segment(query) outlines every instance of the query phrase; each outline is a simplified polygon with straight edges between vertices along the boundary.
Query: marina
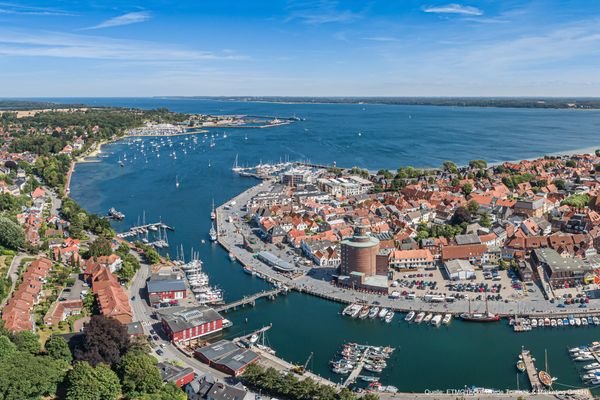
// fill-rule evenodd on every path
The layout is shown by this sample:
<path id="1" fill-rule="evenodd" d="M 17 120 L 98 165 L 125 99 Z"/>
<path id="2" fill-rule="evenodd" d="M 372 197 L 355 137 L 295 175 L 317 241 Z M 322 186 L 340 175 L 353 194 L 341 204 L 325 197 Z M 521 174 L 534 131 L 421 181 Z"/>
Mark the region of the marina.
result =
<path id="1" fill-rule="evenodd" d="M 256 274 L 245 274 L 242 265 L 230 262 L 229 253 L 239 257 L 237 249 L 223 250 L 216 246 L 200 245 L 200 239 L 207 238 L 210 225 L 207 221 L 214 195 L 216 204 L 228 203 L 241 192 L 259 182 L 230 173 L 236 152 L 250 165 L 258 164 L 267 145 L 274 154 L 289 154 L 297 159 L 309 156 L 327 166 L 334 160 L 343 165 L 360 165 L 373 170 L 383 167 L 397 168 L 399 148 L 392 146 L 394 157 L 385 155 L 376 159 L 368 125 L 361 126 L 353 116 L 352 106 L 335 106 L 335 112 L 340 119 L 327 112 L 325 119 L 310 111 L 311 106 L 301 106 L 296 113 L 307 116 L 306 121 L 269 130 L 260 130 L 262 137 L 249 130 L 245 141 L 243 133 L 230 128 L 225 141 L 216 140 L 215 148 L 201 147 L 202 135 L 198 135 L 198 149 L 191 152 L 192 136 L 172 137 L 173 147 L 177 147 L 177 159 L 172 158 L 167 142 L 156 151 L 145 150 L 148 164 L 139 151 L 143 142 L 148 150 L 154 138 L 145 138 L 136 145 L 127 146 L 123 141 L 107 145 L 103 150 L 107 156 L 94 164 L 78 164 L 71 187 L 73 197 L 88 210 L 103 215 L 111 206 L 126 214 L 123 224 L 135 225 L 135 215 L 143 208 L 151 215 L 161 215 L 178 230 L 169 234 L 169 253 L 173 256 L 179 243 L 201 250 L 203 272 L 209 275 L 211 282 L 223 288 L 227 303 L 272 288 L 265 278 L 283 278 L 270 269 L 248 264 Z M 294 363 L 304 363 L 310 351 L 316 352 L 312 361 L 317 374 L 334 379 L 328 364 L 333 352 L 343 344 L 333 332 L 345 332 L 350 339 L 359 343 L 387 343 L 402 350 L 402 359 L 418 359 L 422 365 L 437 365 L 439 373 L 426 368 L 390 360 L 390 365 L 381 376 L 382 385 L 393 385 L 404 391 L 421 392 L 428 388 L 463 388 L 474 384 L 480 387 L 516 389 L 514 356 L 523 344 L 535 354 L 543 354 L 545 344 L 560 382 L 574 386 L 582 386 L 580 375 L 574 368 L 565 348 L 597 340 L 596 329 L 571 329 L 567 335 L 557 333 L 555 329 L 535 329 L 523 335 L 515 335 L 508 323 L 490 324 L 467 324 L 454 317 L 450 329 L 425 329 L 424 324 L 402 323 L 416 305 L 414 301 L 394 310 L 396 315 L 390 324 L 376 323 L 339 316 L 340 311 L 348 305 L 360 301 L 360 296 L 346 295 L 345 306 L 328 300 L 335 298 L 332 287 L 322 290 L 305 286 L 301 279 L 288 296 L 279 296 L 274 302 L 265 302 L 255 308 L 246 307 L 227 314 L 233 322 L 232 334 L 255 329 L 273 323 L 277 328 L 270 332 L 270 340 L 280 357 Z M 465 116 L 487 135 L 499 137 L 493 126 L 508 117 L 522 124 L 527 111 L 503 110 L 503 116 L 488 110 L 467 109 L 447 113 L 463 123 Z M 314 141 L 328 137 L 332 124 L 342 126 L 345 119 L 362 131 L 360 147 L 368 156 L 357 155 L 355 147 L 342 145 L 343 136 L 325 139 L 324 147 L 314 148 Z M 480 151 L 481 157 L 510 159 L 552 151 L 553 141 L 539 139 L 546 147 L 534 150 L 514 142 L 516 138 L 503 136 L 511 151 L 495 148 L 493 154 Z M 387 111 L 403 107 L 367 107 L 366 113 L 378 121 L 377 147 L 398 139 L 398 134 L 387 127 Z M 427 132 L 419 131 L 419 139 L 431 141 L 427 152 L 439 152 L 458 162 L 467 162 L 470 158 L 446 143 L 442 148 Z M 402 155 L 402 164 L 436 166 L 441 161 L 425 157 L 416 150 Z M 568 113 L 561 113 L 560 119 L 553 117 L 557 112 L 549 110 L 546 117 L 566 132 L 571 132 Z M 418 124 L 428 112 L 445 113 L 444 109 L 411 108 L 412 124 Z M 205 102 L 201 106 L 213 112 L 230 104 Z M 310 315 L 311 325 L 302 326 L 291 315 Z M 129 152 L 124 168 L 117 168 L 117 158 L 125 151 Z M 307 137 L 289 150 L 289 137 Z M 192 107 L 191 103 L 170 103 L 169 107 Z M 208 183 L 217 181 L 222 189 L 216 193 Z M 427 311 L 433 314 L 456 314 L 451 305 L 447 312 Z M 563 142 L 554 149 L 574 148 L 571 143 Z M 460 129 L 451 118 L 445 118 L 451 129 Z M 291 331 L 298 346 L 288 346 Z M 585 138 L 579 137 L 575 146 L 585 145 Z M 457 362 L 469 353 L 471 362 Z M 175 187 L 176 175 L 181 183 L 178 191 Z M 314 297 L 295 292 L 314 292 Z M 243 105 L 250 107 L 270 107 L 270 105 Z M 134 148 L 138 150 L 137 159 L 133 159 Z M 480 143 L 490 143 L 485 135 Z M 91 193 L 111 193 L 100 197 Z M 552 315 L 541 310 L 540 315 Z M 408 341 L 415 345 L 402 346 Z M 378 298 L 383 304 L 387 298 Z"/>

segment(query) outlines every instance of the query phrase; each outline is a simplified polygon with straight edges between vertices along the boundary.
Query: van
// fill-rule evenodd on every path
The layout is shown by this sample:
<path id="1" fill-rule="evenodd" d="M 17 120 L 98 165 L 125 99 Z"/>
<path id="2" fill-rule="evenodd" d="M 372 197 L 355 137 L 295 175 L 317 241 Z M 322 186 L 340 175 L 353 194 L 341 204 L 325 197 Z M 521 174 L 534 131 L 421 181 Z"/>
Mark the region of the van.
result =
<path id="1" fill-rule="evenodd" d="M 416 299 L 416 295 L 414 293 L 410 293 L 406 295 L 406 299 L 408 300 L 412 300 Z"/>

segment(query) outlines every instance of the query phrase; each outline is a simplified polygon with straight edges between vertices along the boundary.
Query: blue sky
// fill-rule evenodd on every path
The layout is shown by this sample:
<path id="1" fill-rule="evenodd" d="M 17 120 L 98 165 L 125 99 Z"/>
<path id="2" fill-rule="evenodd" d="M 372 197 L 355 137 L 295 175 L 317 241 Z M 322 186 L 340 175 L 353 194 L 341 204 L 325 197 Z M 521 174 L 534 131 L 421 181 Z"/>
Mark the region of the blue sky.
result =
<path id="1" fill-rule="evenodd" d="M 483 0 L 466 2 L 399 0 L 304 0 L 270 1 L 251 0 L 107 1 L 0 1 L 0 97 L 66 96 L 249 95 L 350 96 L 600 96 L 600 0 Z"/>

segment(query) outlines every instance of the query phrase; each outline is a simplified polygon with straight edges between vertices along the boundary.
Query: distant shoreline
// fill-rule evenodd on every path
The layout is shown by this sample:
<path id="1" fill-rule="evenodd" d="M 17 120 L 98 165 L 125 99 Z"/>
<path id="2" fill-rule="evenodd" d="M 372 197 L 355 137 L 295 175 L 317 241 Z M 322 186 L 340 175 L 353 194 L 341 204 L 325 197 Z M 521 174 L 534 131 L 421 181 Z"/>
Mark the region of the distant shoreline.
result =
<path id="1" fill-rule="evenodd" d="M 465 108 L 509 108 L 562 110 L 600 110 L 600 98 L 560 98 L 538 97 L 323 97 L 247 96 L 219 96 L 215 97 L 207 96 L 157 96 L 152 98 L 156 99 L 179 100 L 206 100 L 227 102 L 281 104 L 343 104 L 366 105 L 392 105 L 415 106 L 431 106 Z"/>

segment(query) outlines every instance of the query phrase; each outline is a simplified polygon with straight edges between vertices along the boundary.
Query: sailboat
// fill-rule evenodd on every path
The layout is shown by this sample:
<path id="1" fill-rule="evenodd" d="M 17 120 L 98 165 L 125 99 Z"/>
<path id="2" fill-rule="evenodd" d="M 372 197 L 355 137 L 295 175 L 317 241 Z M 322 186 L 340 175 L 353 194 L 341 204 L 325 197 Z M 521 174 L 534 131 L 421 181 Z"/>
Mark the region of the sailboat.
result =
<path id="1" fill-rule="evenodd" d="M 209 231 L 209 234 L 211 241 L 215 242 L 216 241 L 218 237 L 217 236 L 217 231 L 216 231 L 214 223 L 211 223 L 211 227 Z"/>
<path id="2" fill-rule="evenodd" d="M 210 215 L 211 219 L 211 220 L 215 220 L 216 218 L 216 214 L 214 202 L 214 198 L 213 197 L 212 204 L 212 210 Z"/>
<path id="3" fill-rule="evenodd" d="M 541 371 L 539 371 L 538 376 L 542 384 L 547 387 L 551 387 L 553 382 L 557 378 L 552 378 L 549 372 L 548 371 L 547 350 L 545 350 L 545 370 Z"/>
<path id="4" fill-rule="evenodd" d="M 486 298 L 486 313 L 475 313 L 471 312 L 471 301 L 469 298 L 469 312 L 460 314 L 460 318 L 466 321 L 475 322 L 495 322 L 500 320 L 499 314 L 493 314 L 488 311 L 488 303 Z"/>
<path id="5" fill-rule="evenodd" d="M 236 154 L 235 161 L 232 170 L 234 172 L 238 172 L 242 171 L 242 168 L 238 166 L 238 154 Z"/>

